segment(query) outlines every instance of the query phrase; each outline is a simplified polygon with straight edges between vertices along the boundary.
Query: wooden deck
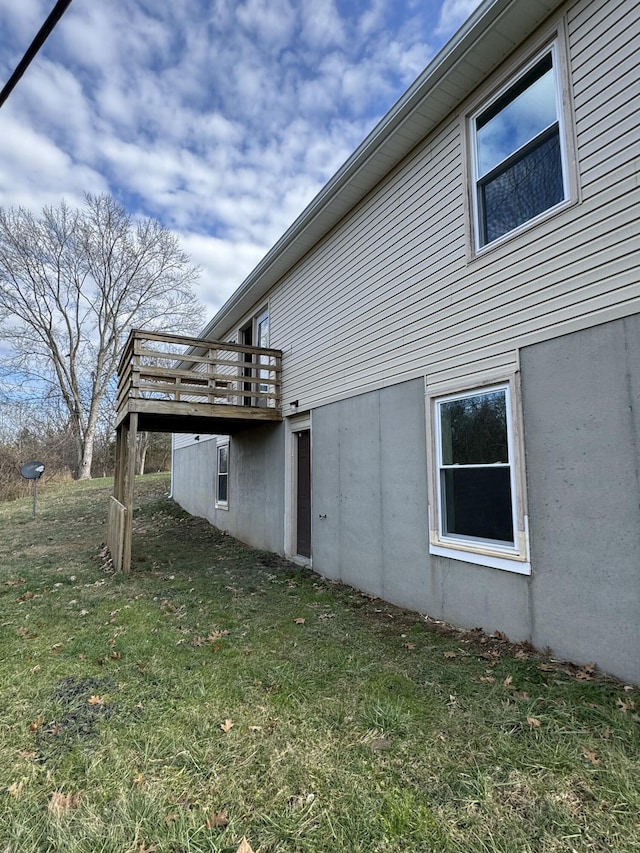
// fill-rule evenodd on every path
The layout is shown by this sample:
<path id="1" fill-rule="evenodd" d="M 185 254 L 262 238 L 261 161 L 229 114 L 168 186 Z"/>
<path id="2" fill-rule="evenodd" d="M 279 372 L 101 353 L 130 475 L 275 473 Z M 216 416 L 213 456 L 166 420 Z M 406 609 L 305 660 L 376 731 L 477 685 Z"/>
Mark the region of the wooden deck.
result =
<path id="1" fill-rule="evenodd" d="M 130 572 L 135 473 L 136 442 L 138 431 L 211 434 L 228 434 L 282 420 L 280 389 L 281 354 L 279 350 L 137 330 L 132 330 L 119 363 L 116 411 L 116 450 L 114 492 L 109 511 L 108 541 L 114 566 L 126 573 Z"/>
<path id="2" fill-rule="evenodd" d="M 228 434 L 262 424 L 282 420 L 280 394 L 281 351 L 277 350 L 138 330 L 132 330 L 123 352 L 118 371 L 117 428 L 134 413 L 138 415 L 138 431 Z"/>

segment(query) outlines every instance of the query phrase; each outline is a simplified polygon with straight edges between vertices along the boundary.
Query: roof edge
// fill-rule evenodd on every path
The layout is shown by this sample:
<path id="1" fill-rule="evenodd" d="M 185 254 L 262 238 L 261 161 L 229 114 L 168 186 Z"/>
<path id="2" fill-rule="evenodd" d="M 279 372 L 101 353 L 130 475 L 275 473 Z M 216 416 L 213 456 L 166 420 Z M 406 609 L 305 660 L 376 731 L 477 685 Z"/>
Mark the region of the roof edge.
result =
<path id="1" fill-rule="evenodd" d="M 513 7 L 526 6 L 531 0 L 484 0 L 480 4 L 383 117 L 266 254 L 213 317 L 200 334 L 204 338 L 218 337 L 226 332 L 293 266 L 308 252 L 310 245 L 296 253 L 276 270 L 276 263 L 329 207 L 337 202 L 339 196 L 394 133 L 414 112 L 416 108 L 446 77 L 456 65 L 500 19 L 505 12 Z M 405 152 L 388 161 L 386 173 L 392 170 L 424 136 L 424 133 L 409 144 Z M 549 15 L 565 0 L 540 0 L 537 4 Z M 350 209 L 376 185 L 365 182 L 359 189 L 357 200 L 349 203 Z M 337 211 L 333 223 L 329 223 L 323 234 L 343 217 L 344 211 Z M 261 280 L 265 284 L 258 291 L 257 286 Z"/>

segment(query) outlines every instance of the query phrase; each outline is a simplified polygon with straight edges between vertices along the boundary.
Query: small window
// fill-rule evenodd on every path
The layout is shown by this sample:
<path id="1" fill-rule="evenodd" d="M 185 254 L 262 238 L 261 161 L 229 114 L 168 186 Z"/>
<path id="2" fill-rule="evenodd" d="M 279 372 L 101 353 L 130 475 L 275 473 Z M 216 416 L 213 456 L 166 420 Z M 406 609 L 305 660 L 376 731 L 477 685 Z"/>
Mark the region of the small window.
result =
<path id="1" fill-rule="evenodd" d="M 560 204 L 568 199 L 565 158 L 555 49 L 551 47 L 490 103 L 482 108 L 471 120 L 474 159 L 477 246 L 481 248 Z"/>
<path id="2" fill-rule="evenodd" d="M 256 318 L 256 346 L 263 348 L 269 348 L 269 314 L 267 309 Z M 270 385 L 266 382 L 262 382 L 258 385 L 260 393 L 269 393 L 272 389 Z M 259 375 L 261 379 L 270 379 L 271 375 L 269 370 L 261 369 Z M 260 356 L 259 360 L 261 364 L 269 364 L 269 356 Z"/>
<path id="3" fill-rule="evenodd" d="M 218 508 L 228 508 L 228 489 L 229 467 L 229 445 L 226 443 L 217 446 L 216 475 L 216 482 L 215 503 Z"/>

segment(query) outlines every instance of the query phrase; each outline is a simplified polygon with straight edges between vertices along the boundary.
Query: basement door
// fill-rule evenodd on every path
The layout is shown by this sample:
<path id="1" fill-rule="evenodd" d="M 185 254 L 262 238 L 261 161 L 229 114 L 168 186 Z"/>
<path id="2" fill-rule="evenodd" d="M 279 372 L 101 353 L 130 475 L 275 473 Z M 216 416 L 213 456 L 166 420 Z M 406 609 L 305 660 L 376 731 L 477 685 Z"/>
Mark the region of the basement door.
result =
<path id="1" fill-rule="evenodd" d="M 311 557 L 311 431 L 307 429 L 295 432 L 296 447 L 296 554 L 307 558 Z"/>

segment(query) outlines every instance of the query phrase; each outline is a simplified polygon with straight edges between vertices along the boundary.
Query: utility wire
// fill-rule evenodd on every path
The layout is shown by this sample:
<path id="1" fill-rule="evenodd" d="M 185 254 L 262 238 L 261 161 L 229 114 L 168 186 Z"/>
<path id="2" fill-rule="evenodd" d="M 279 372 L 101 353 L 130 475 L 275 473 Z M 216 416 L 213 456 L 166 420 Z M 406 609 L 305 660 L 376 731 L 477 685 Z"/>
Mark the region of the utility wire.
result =
<path id="1" fill-rule="evenodd" d="M 35 37 L 8 81 L 5 85 L 0 93 L 0 108 L 2 106 L 56 25 L 70 4 L 72 0 L 57 0 L 54 8 L 51 12 Z"/>

